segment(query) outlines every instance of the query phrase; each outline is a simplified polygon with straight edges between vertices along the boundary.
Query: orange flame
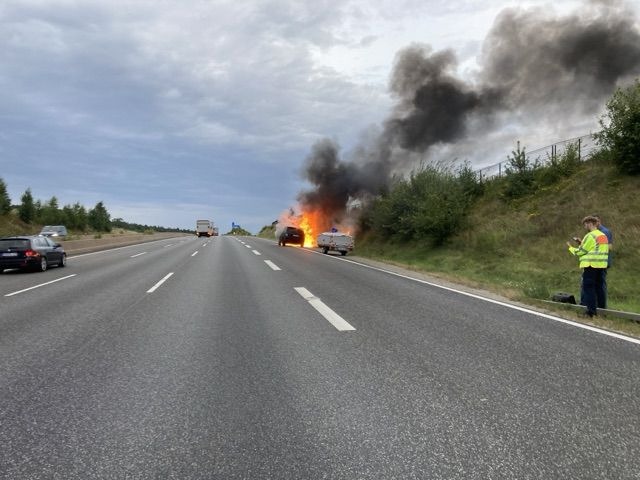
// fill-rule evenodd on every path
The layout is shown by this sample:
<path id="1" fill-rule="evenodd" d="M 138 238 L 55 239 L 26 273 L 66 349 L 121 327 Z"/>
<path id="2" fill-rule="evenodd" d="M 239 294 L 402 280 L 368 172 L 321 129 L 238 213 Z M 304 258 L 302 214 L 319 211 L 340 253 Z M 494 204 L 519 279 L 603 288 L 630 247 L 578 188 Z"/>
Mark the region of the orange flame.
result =
<path id="1" fill-rule="evenodd" d="M 309 248 L 315 248 L 317 245 L 317 236 L 322 233 L 329 231 L 335 227 L 341 232 L 350 234 L 351 229 L 349 224 L 337 224 L 323 212 L 320 210 L 307 210 L 305 206 L 301 213 L 293 213 L 293 211 L 283 212 L 279 220 L 282 225 L 294 226 L 303 230 L 305 235 L 304 247 Z"/>
<path id="2" fill-rule="evenodd" d="M 317 212 L 303 212 L 300 222 L 299 227 L 303 230 L 305 234 L 305 238 L 304 247 L 316 247 L 316 237 L 319 231 L 318 221 L 320 216 Z"/>

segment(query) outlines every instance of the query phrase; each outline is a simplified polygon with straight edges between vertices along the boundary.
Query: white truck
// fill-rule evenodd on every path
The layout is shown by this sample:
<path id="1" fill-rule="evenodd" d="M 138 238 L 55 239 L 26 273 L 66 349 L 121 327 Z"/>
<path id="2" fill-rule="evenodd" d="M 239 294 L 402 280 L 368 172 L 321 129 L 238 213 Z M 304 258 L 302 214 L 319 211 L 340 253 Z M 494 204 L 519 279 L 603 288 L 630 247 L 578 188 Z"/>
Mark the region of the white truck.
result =
<path id="1" fill-rule="evenodd" d="M 354 239 L 350 235 L 338 232 L 323 232 L 317 238 L 317 244 L 323 251 L 326 255 L 330 251 L 338 251 L 343 256 L 352 251 L 354 247 Z"/>
<path id="2" fill-rule="evenodd" d="M 213 222 L 210 220 L 196 220 L 196 235 L 199 237 L 204 236 L 211 237 L 214 232 Z"/>

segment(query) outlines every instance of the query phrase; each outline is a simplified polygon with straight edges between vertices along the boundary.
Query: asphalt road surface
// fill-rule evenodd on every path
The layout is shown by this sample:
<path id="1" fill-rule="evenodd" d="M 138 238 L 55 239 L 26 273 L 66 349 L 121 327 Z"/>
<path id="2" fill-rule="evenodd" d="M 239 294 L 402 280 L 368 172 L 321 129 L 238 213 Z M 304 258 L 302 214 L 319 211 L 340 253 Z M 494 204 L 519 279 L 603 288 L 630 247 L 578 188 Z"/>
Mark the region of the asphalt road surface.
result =
<path id="1" fill-rule="evenodd" d="M 190 238 L 166 240 L 69 258 L 67 267 L 40 273 L 6 272 L 0 275 L 0 478 L 17 479 L 544 479 L 640 479 L 640 346 L 637 342 L 354 263 L 351 259 L 254 238 Z"/>

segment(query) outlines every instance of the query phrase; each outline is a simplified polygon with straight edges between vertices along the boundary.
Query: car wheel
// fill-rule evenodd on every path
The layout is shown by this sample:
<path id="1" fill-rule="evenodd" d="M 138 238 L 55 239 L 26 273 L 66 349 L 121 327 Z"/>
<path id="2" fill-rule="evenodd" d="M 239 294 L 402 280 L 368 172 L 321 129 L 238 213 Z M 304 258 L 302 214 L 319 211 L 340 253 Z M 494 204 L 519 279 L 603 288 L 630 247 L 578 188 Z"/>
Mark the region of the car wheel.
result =
<path id="1" fill-rule="evenodd" d="M 66 265 L 67 257 L 66 259 L 66 254 L 63 254 L 58 264 L 58 267 L 65 267 Z"/>
<path id="2" fill-rule="evenodd" d="M 329 250 L 326 246 L 324 249 L 323 247 L 323 252 L 324 254 L 328 254 Z"/>
<path id="3" fill-rule="evenodd" d="M 344 256 L 348 253 L 346 251 L 342 251 L 340 252 L 342 256 Z"/>
<path id="4" fill-rule="evenodd" d="M 45 256 L 42 256 L 39 264 L 36 268 L 36 271 L 40 271 L 43 272 L 47 270 L 48 264 L 47 260 Z"/>

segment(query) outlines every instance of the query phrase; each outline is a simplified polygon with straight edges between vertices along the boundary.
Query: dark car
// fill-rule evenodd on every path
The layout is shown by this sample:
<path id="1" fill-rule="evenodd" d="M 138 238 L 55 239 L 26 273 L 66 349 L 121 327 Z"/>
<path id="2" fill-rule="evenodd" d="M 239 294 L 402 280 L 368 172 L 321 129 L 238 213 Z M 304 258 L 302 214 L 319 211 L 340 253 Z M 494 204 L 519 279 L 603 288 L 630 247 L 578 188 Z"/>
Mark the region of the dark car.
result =
<path id="1" fill-rule="evenodd" d="M 30 269 L 38 271 L 45 271 L 49 266 L 54 265 L 61 267 L 66 266 L 66 253 L 60 244 L 56 243 L 48 237 L 40 236 L 18 236 L 10 237 L 0 238 L 0 273 L 7 269 Z"/>
<path id="2" fill-rule="evenodd" d="M 305 235 L 303 230 L 299 228 L 293 227 L 286 227 L 282 232 L 279 237 L 278 241 L 279 245 L 285 246 L 288 243 L 295 244 L 299 244 L 301 247 L 304 246 Z"/>

